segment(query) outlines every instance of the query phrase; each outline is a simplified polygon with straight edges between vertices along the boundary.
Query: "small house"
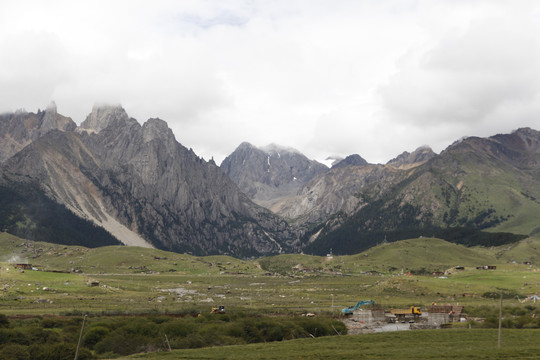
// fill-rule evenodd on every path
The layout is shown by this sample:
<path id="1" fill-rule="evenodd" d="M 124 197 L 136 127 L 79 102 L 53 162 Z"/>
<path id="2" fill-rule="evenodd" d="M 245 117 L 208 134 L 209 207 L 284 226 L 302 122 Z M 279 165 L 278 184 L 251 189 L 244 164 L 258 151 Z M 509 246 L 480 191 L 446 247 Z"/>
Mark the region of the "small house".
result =
<path id="1" fill-rule="evenodd" d="M 480 266 L 476 267 L 476 269 L 481 270 L 496 270 L 496 266 L 492 265 L 483 265 L 485 266 Z"/>
<path id="2" fill-rule="evenodd" d="M 22 263 L 17 263 L 19 264 L 14 264 L 14 267 L 21 270 L 32 270 L 32 264 Z"/>

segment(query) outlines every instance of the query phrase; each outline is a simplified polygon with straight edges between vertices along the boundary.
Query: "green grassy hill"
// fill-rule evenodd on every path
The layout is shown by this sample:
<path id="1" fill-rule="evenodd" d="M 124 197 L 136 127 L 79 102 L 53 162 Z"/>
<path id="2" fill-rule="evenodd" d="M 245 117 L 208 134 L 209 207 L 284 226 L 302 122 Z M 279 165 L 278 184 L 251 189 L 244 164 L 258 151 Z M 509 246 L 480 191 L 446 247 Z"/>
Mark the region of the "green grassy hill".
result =
<path id="1" fill-rule="evenodd" d="M 471 248 L 434 238 L 421 238 L 405 240 L 379 245 L 356 255 L 338 256 L 316 256 L 300 254 L 286 254 L 262 258 L 255 261 L 242 260 L 226 256 L 216 256 L 198 257 L 152 249 L 122 246 L 109 246 L 91 249 L 77 246 L 68 246 L 23 240 L 7 233 L 0 233 L 0 261 L 30 263 L 42 269 L 65 271 L 79 271 L 86 274 L 103 273 L 129 274 L 136 273 L 223 274 L 237 274 L 260 275 L 267 272 L 285 275 L 292 274 L 358 274 L 370 271 L 385 273 L 410 272 L 416 273 L 442 271 L 457 266 L 475 267 L 488 264 L 498 264 L 516 261 L 520 263 L 528 260 L 534 264 L 540 263 L 540 238 L 536 237 L 526 239 L 514 244 L 491 248 L 476 247 Z"/>
<path id="2" fill-rule="evenodd" d="M 424 269 L 429 272 L 436 271 L 442 271 L 457 266 L 478 266 L 492 263 L 496 260 L 493 257 L 479 249 L 468 248 L 464 246 L 451 243 L 440 239 L 432 238 L 419 238 L 417 239 L 403 240 L 398 242 L 380 245 L 370 249 L 360 254 L 349 256 L 345 256 L 338 258 L 344 263 L 343 268 L 351 268 L 360 264 L 367 269 L 382 271 L 392 268 L 407 271 L 417 271 Z"/>
<path id="3" fill-rule="evenodd" d="M 515 261 L 519 263 L 527 262 L 531 262 L 533 264 L 540 264 L 540 236 L 534 236 L 523 240 L 515 244 L 504 246 L 497 248 L 496 256 L 501 260 L 511 261 Z"/>
<path id="4" fill-rule="evenodd" d="M 180 350 L 155 354 L 135 355 L 121 359 L 267 359 L 332 359 L 336 360 L 355 359 L 455 359 L 463 358 L 476 359 L 537 359 L 540 348 L 540 344 L 537 340 L 538 330 L 504 330 L 503 335 L 503 345 L 501 349 L 497 349 L 497 332 L 493 329 L 486 330 L 482 329 L 443 330 L 425 330 L 420 333 L 416 331 L 405 331 L 347 336 L 339 336 L 314 339 L 303 339 L 280 342 L 222 347 L 218 349 L 212 348 Z"/>
<path id="5" fill-rule="evenodd" d="M 373 271 L 385 273 L 393 273 L 401 271 L 425 272 L 442 271 L 455 266 L 470 266 L 474 267 L 499 262 L 494 255 L 482 248 L 470 248 L 434 238 L 418 238 L 380 245 L 355 255 L 325 257 L 306 255 L 281 255 L 260 259 L 259 262 L 264 270 L 281 274 L 318 272 L 350 274 L 356 274 L 368 271 Z"/>
<path id="6" fill-rule="evenodd" d="M 7 233 L 0 233 L 0 261 L 30 263 L 41 269 L 49 270 L 70 271 L 76 270 L 86 274 L 93 273 L 160 273 L 165 272 L 189 274 L 205 274 L 236 273 L 256 274 L 261 272 L 256 263 L 227 256 L 216 256 L 198 257 L 153 249 L 123 246 L 108 246 L 90 249 L 78 246 L 69 246 L 40 242 L 26 241 Z"/>

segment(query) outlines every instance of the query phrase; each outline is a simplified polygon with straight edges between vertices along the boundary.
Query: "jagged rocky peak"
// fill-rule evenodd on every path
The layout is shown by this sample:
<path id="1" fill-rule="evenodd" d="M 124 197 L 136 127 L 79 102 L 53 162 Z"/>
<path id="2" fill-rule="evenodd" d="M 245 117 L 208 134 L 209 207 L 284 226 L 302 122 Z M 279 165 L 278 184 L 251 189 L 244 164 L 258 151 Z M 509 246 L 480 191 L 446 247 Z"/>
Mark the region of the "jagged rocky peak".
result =
<path id="1" fill-rule="evenodd" d="M 337 162 L 332 165 L 332 168 L 344 167 L 349 166 L 363 166 L 368 165 L 368 162 L 358 154 L 353 154 L 348 156 L 344 159 Z"/>
<path id="2" fill-rule="evenodd" d="M 289 147 L 272 144 L 259 148 L 247 142 L 242 142 L 235 151 L 225 158 L 219 167 L 235 182 L 244 193 L 261 205 L 268 206 L 268 202 L 280 197 L 292 195 L 304 184 L 318 174 L 329 170 L 326 166 L 308 158 L 297 150 Z"/>
<path id="3" fill-rule="evenodd" d="M 41 134 L 45 134 L 51 130 L 56 129 L 63 131 L 73 131 L 76 127 L 76 125 L 71 118 L 63 116 L 59 114 L 58 115 L 56 103 L 53 100 L 47 107 L 44 113 L 43 120 L 41 126 Z"/>
<path id="4" fill-rule="evenodd" d="M 164 120 L 157 118 L 152 118 L 145 122 L 142 127 L 144 142 L 149 142 L 155 139 L 168 140 L 176 140 L 172 131 L 168 126 L 168 125 Z"/>
<path id="5" fill-rule="evenodd" d="M 395 167 L 409 166 L 418 165 L 423 163 L 436 156 L 437 154 L 428 146 L 425 145 L 418 148 L 414 151 L 410 153 L 406 151 L 401 154 L 387 163 L 387 165 L 391 165 Z"/>
<path id="6" fill-rule="evenodd" d="M 53 130 L 68 131 L 72 131 L 76 128 L 76 124 L 71 118 L 58 114 L 56 106 L 53 101 L 44 111 L 38 110 L 38 113 L 29 113 L 24 110 L 19 110 L 14 113 L 10 113 L 0 114 L 0 162 L 3 162 L 21 150 L 29 144 L 34 141 Z"/>
<path id="7" fill-rule="evenodd" d="M 42 125 L 41 127 L 44 132 L 47 132 L 52 129 L 56 127 L 57 107 L 54 101 L 47 106 L 43 119 Z"/>
<path id="8" fill-rule="evenodd" d="M 125 110 L 119 105 L 94 105 L 91 113 L 87 116 L 86 120 L 81 123 L 80 129 L 91 132 L 95 132 L 97 133 L 106 128 L 112 125 L 116 125 L 115 126 L 123 124 L 130 120 Z"/>

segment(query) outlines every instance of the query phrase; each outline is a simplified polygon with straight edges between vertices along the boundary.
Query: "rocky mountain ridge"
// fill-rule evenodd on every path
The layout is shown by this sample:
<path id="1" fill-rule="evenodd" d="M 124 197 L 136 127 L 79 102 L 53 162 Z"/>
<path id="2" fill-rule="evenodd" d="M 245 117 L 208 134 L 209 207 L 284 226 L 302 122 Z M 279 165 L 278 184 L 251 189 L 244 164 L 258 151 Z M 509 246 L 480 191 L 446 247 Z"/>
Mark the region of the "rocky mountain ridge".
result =
<path id="1" fill-rule="evenodd" d="M 7 160 L 2 167 L 3 185 L 8 187 L 19 181 L 21 176 L 38 185 L 46 196 L 63 205 L 79 217 L 87 219 L 101 226 L 124 243 L 201 254 L 216 254 L 220 253 L 243 256 L 291 251 L 297 238 L 284 221 L 267 210 L 251 202 L 213 162 L 207 162 L 177 142 L 172 132 L 162 119 L 150 119 L 141 126 L 135 119 L 131 119 L 120 106 L 96 107 L 76 131 L 51 131 L 37 139 Z"/>
<path id="2" fill-rule="evenodd" d="M 232 153 L 224 159 L 220 166 L 223 171 L 238 185 L 240 189 L 254 201 L 261 205 L 271 208 L 273 202 L 279 199 L 293 195 L 305 184 L 314 177 L 329 170 L 326 166 L 308 158 L 295 149 L 282 147 L 274 144 L 263 148 L 258 148 L 249 143 L 244 142 Z"/>
<path id="3" fill-rule="evenodd" d="M 60 115 L 53 104 L 37 114 L 23 112 L 0 115 L 0 228 L 27 238 L 93 246 L 117 243 L 145 246 L 195 254 L 226 254 L 243 257 L 301 251 L 325 254 L 331 249 L 336 253 L 352 253 L 366 249 L 384 238 L 390 241 L 419 236 L 438 236 L 454 242 L 490 245 L 513 241 L 520 236 L 540 234 L 540 224 L 536 216 L 540 209 L 540 132 L 527 128 L 486 138 L 470 137 L 456 142 L 439 154 L 424 146 L 411 153 L 405 152 L 385 164 L 370 164 L 356 154 L 343 159 L 331 168 L 309 159 L 296 150 L 275 145 L 261 148 L 243 142 L 218 168 L 213 161 L 206 161 L 179 143 L 165 121 L 155 118 L 141 124 L 129 116 L 121 106 L 96 106 L 78 128 L 70 118 Z"/>
<path id="4" fill-rule="evenodd" d="M 436 235 L 452 241 L 490 245 L 521 238 L 510 234 L 533 235 L 540 232 L 540 223 L 535 216 L 540 210 L 540 132 L 524 127 L 509 134 L 501 134 L 486 138 L 470 137 L 451 145 L 439 155 L 412 169 L 400 170 L 404 175 L 383 192 L 379 192 L 368 204 L 346 218 L 336 218 L 323 224 L 308 236 L 311 243 L 307 248 L 322 254 L 330 248 L 339 253 L 345 253 L 370 247 L 376 241 L 386 238 L 390 241 L 400 238 Z M 490 233 L 479 234 L 482 229 L 490 229 Z"/>
<path id="5" fill-rule="evenodd" d="M 316 167 L 317 171 L 300 175 L 307 169 L 313 169 L 308 160 L 296 150 L 290 150 L 294 156 L 303 160 L 304 166 L 289 167 L 297 171 L 297 176 L 293 176 L 288 170 L 290 162 L 284 161 L 282 166 L 275 166 L 271 170 L 269 164 L 272 155 L 278 153 L 274 148 L 259 149 L 248 143 L 242 143 L 231 155 L 225 159 L 221 166 L 231 178 L 253 200 L 301 228 L 305 228 L 317 223 L 326 221 L 339 212 L 347 216 L 353 214 L 404 176 L 403 170 L 411 169 L 424 163 L 436 155 L 428 146 L 420 147 L 412 153 L 405 152 L 385 165 L 370 164 L 358 154 L 350 155 L 343 159 L 335 161 L 331 169 L 320 167 Z M 286 181 L 292 177 L 293 181 Z"/>

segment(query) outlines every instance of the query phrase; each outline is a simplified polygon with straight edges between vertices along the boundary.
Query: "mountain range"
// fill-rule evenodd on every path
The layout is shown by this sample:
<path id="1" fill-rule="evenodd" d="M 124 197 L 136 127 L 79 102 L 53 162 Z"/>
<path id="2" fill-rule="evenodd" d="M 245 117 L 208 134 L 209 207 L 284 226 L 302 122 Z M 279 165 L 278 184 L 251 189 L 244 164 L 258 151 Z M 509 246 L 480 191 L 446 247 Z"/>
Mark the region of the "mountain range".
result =
<path id="1" fill-rule="evenodd" d="M 263 148 L 244 142 L 218 166 L 212 160 L 206 161 L 179 143 L 165 121 L 151 118 L 141 125 L 120 106 L 95 106 L 79 127 L 68 117 L 59 114 L 53 103 L 46 110 L 33 113 L 22 111 L 0 115 L 0 229 L 28 239 L 93 247 L 110 244 L 137 245 L 200 255 L 223 254 L 244 257 L 292 252 L 327 253 L 357 253 L 381 242 L 421 236 L 436 236 L 465 245 L 493 245 L 511 242 L 540 232 L 540 221 L 536 215 L 540 210 L 540 132 L 527 128 L 486 138 L 471 137 L 458 140 L 438 155 L 425 145 L 410 153 L 404 152 L 385 164 L 370 164 L 357 153 L 335 162 L 331 168 L 308 158 L 298 150 L 273 144 Z"/>
<path id="2" fill-rule="evenodd" d="M 48 217 L 50 203 L 62 207 L 69 218 L 76 217 L 105 230 L 113 238 L 127 245 L 150 246 L 169 250 L 199 254 L 227 254 L 245 256 L 293 251 L 297 237 L 290 231 L 286 222 L 266 209 L 253 203 L 212 161 L 207 162 L 188 149 L 179 144 L 165 122 L 159 119 L 150 119 L 142 125 L 132 118 L 119 106 L 95 107 L 80 126 L 59 127 L 43 130 L 46 118 L 55 111 L 54 106 L 37 114 L 5 114 L 0 118 L 3 128 L 20 128 L 13 124 L 25 124 L 20 131 L 7 136 L 10 140 L 4 153 L 9 157 L 2 163 L 0 188 L 5 195 L 0 202 L 4 212 L 0 218 L 2 228 L 15 234 L 36 240 L 71 242 L 75 240 L 60 237 L 72 221 L 66 217 L 54 232 L 49 230 L 55 220 Z M 24 144 L 31 138 L 36 138 L 18 152 L 10 143 Z M 86 239 L 81 245 L 92 246 L 92 239 Z M 100 244 L 109 242 L 106 237 L 99 236 Z M 35 203 L 34 198 L 44 199 L 39 203 Z"/>

